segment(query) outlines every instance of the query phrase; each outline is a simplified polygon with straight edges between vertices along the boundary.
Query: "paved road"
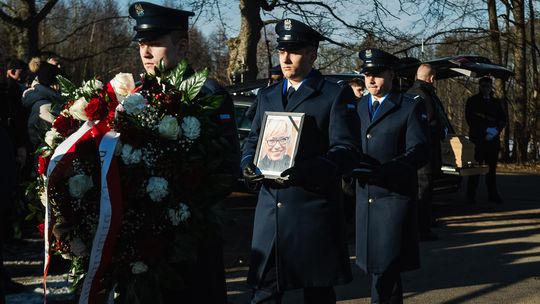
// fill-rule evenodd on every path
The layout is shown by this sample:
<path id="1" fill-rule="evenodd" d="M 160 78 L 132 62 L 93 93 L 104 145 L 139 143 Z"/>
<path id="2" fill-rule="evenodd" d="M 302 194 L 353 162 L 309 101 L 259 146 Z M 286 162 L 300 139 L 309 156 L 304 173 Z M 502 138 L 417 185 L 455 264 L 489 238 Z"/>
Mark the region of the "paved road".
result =
<path id="1" fill-rule="evenodd" d="M 540 175 L 498 175 L 501 194 L 506 202 L 502 205 L 489 204 L 482 184 L 479 188 L 478 204 L 471 206 L 463 204 L 463 193 L 438 195 L 435 201 L 437 213 L 439 217 L 438 224 L 434 231 L 440 236 L 440 240 L 421 243 L 422 269 L 403 274 L 403 279 L 406 304 L 427 303 L 456 304 L 460 303 L 491 304 L 540 303 Z M 353 269 L 354 279 L 352 283 L 337 288 L 338 303 L 347 304 L 356 304 L 369 303 L 369 278 L 354 265 Z M 246 268 L 237 263 L 228 272 L 229 300 L 234 303 L 249 303 L 249 290 L 245 283 Z M 231 228 L 229 232 L 246 235 L 252 225 L 248 220 L 253 212 L 244 203 L 235 210 L 237 221 L 235 230 Z M 249 243 L 234 243 L 234 235 L 229 234 L 228 239 L 234 246 L 228 248 L 226 255 L 230 262 L 237 253 L 237 259 L 246 260 Z M 302 297 L 299 291 L 288 292 L 285 298 L 285 303 L 302 303 Z M 351 250 L 351 262 L 354 262 L 354 250 Z"/>
<path id="2" fill-rule="evenodd" d="M 422 303 L 452 304 L 465 303 L 491 304 L 496 303 L 540 303 L 540 175 L 499 175 L 498 180 L 502 196 L 506 200 L 502 206 L 485 203 L 484 189 L 480 187 L 477 205 L 470 206 L 463 204 L 461 192 L 436 196 L 436 208 L 439 219 L 436 233 L 442 238 L 437 241 L 421 243 L 422 269 L 404 274 L 405 303 L 411 304 Z M 227 269 L 227 283 L 230 303 L 238 304 L 249 303 L 250 290 L 245 281 L 248 264 L 252 222 L 255 200 L 254 196 L 237 195 L 226 201 L 232 218 L 225 231 L 225 257 Z M 8 246 L 5 252 L 8 271 L 15 274 L 16 280 L 25 284 L 28 289 L 23 293 L 8 296 L 7 303 L 20 304 L 42 303 L 40 273 L 42 268 L 40 247 L 37 240 L 26 240 L 16 246 Z M 342 304 L 358 304 L 369 303 L 369 278 L 353 266 L 354 279 L 352 283 L 337 288 L 338 302 Z M 68 303 L 67 286 L 60 272 L 49 279 L 52 295 L 47 303 Z M 301 293 L 296 291 L 286 293 L 285 303 L 302 303 Z M 351 262 L 354 263 L 353 244 L 351 240 Z"/>

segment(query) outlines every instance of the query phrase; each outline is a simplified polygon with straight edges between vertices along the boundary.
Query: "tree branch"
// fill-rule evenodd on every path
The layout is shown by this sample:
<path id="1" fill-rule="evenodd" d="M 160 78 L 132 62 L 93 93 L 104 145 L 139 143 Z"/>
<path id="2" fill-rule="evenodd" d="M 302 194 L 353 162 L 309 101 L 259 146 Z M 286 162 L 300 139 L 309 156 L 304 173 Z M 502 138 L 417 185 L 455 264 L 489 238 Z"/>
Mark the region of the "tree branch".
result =
<path id="1" fill-rule="evenodd" d="M 81 25 L 73 30 L 71 33 L 64 35 L 64 38 L 60 40 L 56 41 L 50 42 L 40 47 L 42 48 L 39 49 L 44 49 L 50 46 L 59 44 L 66 41 L 70 38 L 74 36 L 78 32 L 86 28 L 87 27 L 100 22 L 109 21 L 107 20 L 121 19 L 128 18 L 128 16 L 113 16 L 111 17 L 107 17 L 100 19 L 94 20 L 85 24 Z"/>

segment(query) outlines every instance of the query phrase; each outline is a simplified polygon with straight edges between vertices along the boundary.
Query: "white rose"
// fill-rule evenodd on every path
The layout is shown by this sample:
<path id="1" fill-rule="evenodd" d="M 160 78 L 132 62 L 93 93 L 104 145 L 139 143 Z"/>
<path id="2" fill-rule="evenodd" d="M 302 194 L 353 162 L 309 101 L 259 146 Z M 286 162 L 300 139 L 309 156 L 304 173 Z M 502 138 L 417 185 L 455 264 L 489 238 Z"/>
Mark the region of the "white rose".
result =
<path id="1" fill-rule="evenodd" d="M 190 139 L 193 140 L 199 137 L 200 133 L 200 127 L 201 125 L 198 119 L 192 116 L 186 116 L 188 117 L 184 117 L 182 124 L 182 128 L 184 135 L 185 136 Z"/>
<path id="2" fill-rule="evenodd" d="M 178 226 L 181 222 L 185 222 L 191 215 L 189 208 L 186 204 L 180 203 L 179 208 L 179 210 L 173 209 L 169 209 L 168 212 L 168 216 L 173 226 Z"/>
<path id="3" fill-rule="evenodd" d="M 93 94 L 94 92 L 103 88 L 103 84 L 101 81 L 94 79 L 90 79 L 92 80 L 85 81 L 82 88 L 83 92 L 87 94 Z"/>
<path id="4" fill-rule="evenodd" d="M 69 242 L 70 248 L 72 253 L 77 256 L 88 256 L 88 251 L 86 246 L 82 240 L 78 238 L 75 238 Z"/>
<path id="5" fill-rule="evenodd" d="M 111 81 L 110 83 L 113 88 L 117 98 L 119 102 L 122 102 L 126 97 L 129 94 L 135 89 L 135 84 L 132 73 L 118 73 Z"/>
<path id="6" fill-rule="evenodd" d="M 174 140 L 181 136 L 181 130 L 177 121 L 176 117 L 175 117 L 171 115 L 165 115 L 159 124 L 158 129 L 161 136 L 162 137 L 167 139 Z"/>
<path id="7" fill-rule="evenodd" d="M 147 270 L 148 272 L 148 266 L 144 263 L 140 261 L 133 263 L 131 263 L 132 269 L 131 269 L 133 274 L 138 274 L 145 273 Z"/>
<path id="8" fill-rule="evenodd" d="M 139 149 L 135 149 L 130 145 L 125 143 L 122 147 L 121 157 L 123 161 L 126 165 L 136 164 L 140 162 L 141 160 L 142 155 L 142 151 Z"/>
<path id="9" fill-rule="evenodd" d="M 77 99 L 69 109 L 69 112 L 73 118 L 82 121 L 86 121 L 89 119 L 88 118 L 85 113 L 84 110 L 88 104 L 88 103 L 84 97 L 79 97 L 81 98 Z"/>
<path id="10" fill-rule="evenodd" d="M 129 95 L 123 102 L 123 107 L 126 113 L 136 115 L 142 112 L 146 106 L 147 101 L 146 100 L 141 94 L 137 93 Z"/>
<path id="11" fill-rule="evenodd" d="M 146 190 L 150 197 L 154 202 L 158 202 L 162 200 L 164 197 L 168 195 L 168 184 L 167 180 L 161 177 L 151 177 L 148 182 L 148 184 L 146 188 Z"/>
<path id="12" fill-rule="evenodd" d="M 93 187 L 93 182 L 92 177 L 87 175 L 81 174 L 73 176 L 68 180 L 68 182 L 70 195 L 75 198 L 82 198 L 87 191 Z"/>
<path id="13" fill-rule="evenodd" d="M 52 148 L 54 148 L 62 138 L 61 134 L 54 128 L 51 128 L 50 130 L 46 132 L 44 140 L 47 145 Z"/>

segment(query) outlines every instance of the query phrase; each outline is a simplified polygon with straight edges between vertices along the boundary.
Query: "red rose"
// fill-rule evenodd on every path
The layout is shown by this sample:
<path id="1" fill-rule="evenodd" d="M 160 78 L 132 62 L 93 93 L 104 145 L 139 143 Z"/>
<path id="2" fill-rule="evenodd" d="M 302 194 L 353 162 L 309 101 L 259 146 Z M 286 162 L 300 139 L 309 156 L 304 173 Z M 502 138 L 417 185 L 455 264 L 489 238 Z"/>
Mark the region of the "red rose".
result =
<path id="1" fill-rule="evenodd" d="M 44 233 L 45 227 L 44 223 L 41 223 L 36 226 L 36 227 L 39 231 L 41 238 L 44 238 Z"/>
<path id="2" fill-rule="evenodd" d="M 104 99 L 95 97 L 91 99 L 91 100 L 85 109 L 85 113 L 87 116 L 89 120 L 100 120 L 107 117 L 108 112 L 108 108 L 107 104 Z"/>
<path id="3" fill-rule="evenodd" d="M 38 173 L 41 175 L 45 174 L 47 170 L 50 159 L 50 155 L 49 157 L 44 157 L 41 155 L 39 155 L 38 158 Z"/>
<path id="4" fill-rule="evenodd" d="M 53 123 L 52 127 L 56 129 L 63 137 L 66 137 L 73 133 L 78 127 L 78 122 L 74 119 L 71 117 L 67 117 L 63 115 L 59 115 L 55 120 Z"/>

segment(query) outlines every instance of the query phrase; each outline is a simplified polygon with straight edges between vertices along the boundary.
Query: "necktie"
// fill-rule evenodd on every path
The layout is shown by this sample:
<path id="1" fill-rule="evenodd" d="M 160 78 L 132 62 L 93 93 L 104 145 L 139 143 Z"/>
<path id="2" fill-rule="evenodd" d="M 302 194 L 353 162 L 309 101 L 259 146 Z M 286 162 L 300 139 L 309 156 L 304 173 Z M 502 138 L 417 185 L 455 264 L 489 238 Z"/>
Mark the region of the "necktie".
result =
<path id="1" fill-rule="evenodd" d="M 287 105 L 289 100 L 291 99 L 293 94 L 294 94 L 295 90 L 293 86 L 290 86 L 287 91 L 286 98 L 284 98 L 283 105 L 285 109 Z"/>
<path id="2" fill-rule="evenodd" d="M 378 100 L 374 100 L 372 103 L 372 117 L 373 117 L 376 111 L 380 104 Z"/>

